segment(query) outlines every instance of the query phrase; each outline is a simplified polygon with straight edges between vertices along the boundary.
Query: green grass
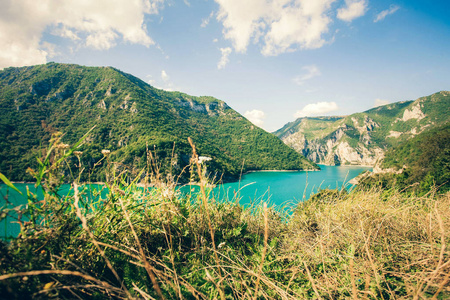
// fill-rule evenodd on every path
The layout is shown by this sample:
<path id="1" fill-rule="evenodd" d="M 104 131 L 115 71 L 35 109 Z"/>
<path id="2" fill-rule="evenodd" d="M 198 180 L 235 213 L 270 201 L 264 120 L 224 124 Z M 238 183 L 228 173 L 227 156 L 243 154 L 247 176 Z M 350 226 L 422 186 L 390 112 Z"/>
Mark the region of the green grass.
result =
<path id="1" fill-rule="evenodd" d="M 108 171 L 105 184 L 109 191 L 108 195 L 94 203 L 88 203 L 84 185 L 79 182 L 79 173 L 72 171 L 65 178 L 73 183 L 73 193 L 65 197 L 58 196 L 58 187 L 71 154 L 57 136 L 51 143 L 41 167 L 33 173 L 45 191 L 44 202 L 28 194 L 29 206 L 18 213 L 32 221 L 22 223 L 19 237 L 0 244 L 0 295 L 9 299 L 112 299 L 312 299 L 393 299 L 430 298 L 445 299 L 450 297 L 449 281 L 450 267 L 450 193 L 438 195 L 432 192 L 420 197 L 401 193 L 394 189 L 356 189 L 351 192 L 324 190 L 298 206 L 292 216 L 258 203 L 248 208 L 241 207 L 238 194 L 224 202 L 218 202 L 207 190 L 211 183 L 205 176 L 205 166 L 197 163 L 195 149 L 191 163 L 191 179 L 196 181 L 202 190 L 200 194 L 184 195 L 177 193 L 175 180 L 161 177 L 155 161 L 150 158 L 149 167 L 132 178 L 105 154 L 103 159 Z M 136 188 L 139 182 L 145 189 Z"/>

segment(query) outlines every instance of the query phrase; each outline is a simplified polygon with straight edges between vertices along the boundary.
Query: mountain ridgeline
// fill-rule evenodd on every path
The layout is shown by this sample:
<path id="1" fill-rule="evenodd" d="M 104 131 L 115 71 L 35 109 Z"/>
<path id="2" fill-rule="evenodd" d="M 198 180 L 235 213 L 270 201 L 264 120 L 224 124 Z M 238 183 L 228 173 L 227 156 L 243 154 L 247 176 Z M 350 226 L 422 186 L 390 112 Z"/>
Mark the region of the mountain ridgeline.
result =
<path id="1" fill-rule="evenodd" d="M 225 180 L 237 179 L 240 173 L 250 170 L 314 170 L 318 167 L 284 144 L 276 137 L 255 126 L 221 100 L 210 97 L 196 97 L 177 92 L 170 92 L 157 89 L 137 78 L 110 67 L 87 67 L 76 65 L 50 63 L 43 65 L 18 68 L 7 68 L 0 72 L 0 171 L 12 180 L 28 180 L 32 178 L 26 173 L 26 168 L 36 166 L 36 157 L 41 156 L 53 133 L 58 131 L 64 133 L 63 142 L 74 144 L 95 125 L 82 147 L 81 159 L 91 180 L 103 180 L 102 166 L 97 164 L 103 157 L 102 149 L 111 150 L 110 160 L 118 162 L 136 173 L 148 165 L 148 155 L 149 149 L 162 168 L 170 168 L 175 175 L 180 174 L 189 161 L 192 150 L 187 140 L 191 136 L 200 155 L 212 158 L 207 164 L 210 173 Z"/>
<path id="2" fill-rule="evenodd" d="M 384 157 L 387 150 L 397 146 L 421 133 L 449 123 L 450 117 L 450 92 L 442 91 L 432 95 L 420 98 L 414 101 L 407 101 L 394 103 L 374 108 L 364 112 L 342 117 L 312 117 L 300 118 L 293 122 L 286 124 L 283 128 L 273 133 L 295 150 L 314 162 L 329 165 L 367 165 L 374 166 Z"/>

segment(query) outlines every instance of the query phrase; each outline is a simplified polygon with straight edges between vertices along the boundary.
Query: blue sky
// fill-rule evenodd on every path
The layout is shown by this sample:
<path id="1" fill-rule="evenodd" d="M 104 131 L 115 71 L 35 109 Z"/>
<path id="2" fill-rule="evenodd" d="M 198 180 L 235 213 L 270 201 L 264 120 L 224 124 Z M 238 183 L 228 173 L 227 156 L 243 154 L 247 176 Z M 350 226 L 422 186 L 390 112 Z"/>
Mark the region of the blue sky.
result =
<path id="1" fill-rule="evenodd" d="M 378 105 L 405 100 L 411 100 L 443 90 L 450 90 L 450 0 L 436 1 L 401 0 L 397 1 L 371 0 L 77 0 L 0 0 L 0 68 L 38 64 L 50 61 L 95 66 L 112 66 L 134 75 L 158 88 L 181 91 L 195 96 L 208 95 L 225 101 L 233 108 L 266 130 L 273 131 L 301 116 L 328 115 L 344 115 L 366 110 Z"/>

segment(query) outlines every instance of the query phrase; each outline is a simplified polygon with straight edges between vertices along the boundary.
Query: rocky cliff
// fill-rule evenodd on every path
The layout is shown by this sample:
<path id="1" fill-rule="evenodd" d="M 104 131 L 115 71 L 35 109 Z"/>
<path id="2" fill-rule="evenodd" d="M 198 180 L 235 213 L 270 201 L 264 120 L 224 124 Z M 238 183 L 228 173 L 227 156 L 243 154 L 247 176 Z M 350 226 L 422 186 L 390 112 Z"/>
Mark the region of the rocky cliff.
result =
<path id="1" fill-rule="evenodd" d="M 329 117 L 301 118 L 287 124 L 282 128 L 274 133 L 286 144 L 316 163 L 331 165 L 366 165 L 373 166 L 383 158 L 386 150 L 403 142 L 427 130 L 446 123 L 450 118 L 450 92 L 442 91 L 429 96 L 420 98 L 414 101 L 405 101 L 382 106 L 363 112 L 341 117 Z"/>

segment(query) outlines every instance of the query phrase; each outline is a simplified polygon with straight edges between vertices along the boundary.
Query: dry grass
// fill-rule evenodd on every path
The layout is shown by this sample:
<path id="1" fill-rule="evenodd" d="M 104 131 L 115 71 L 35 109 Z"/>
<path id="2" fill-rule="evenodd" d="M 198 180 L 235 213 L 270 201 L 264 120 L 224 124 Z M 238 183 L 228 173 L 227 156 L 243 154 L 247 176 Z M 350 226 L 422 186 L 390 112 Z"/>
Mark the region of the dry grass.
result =
<path id="1" fill-rule="evenodd" d="M 148 193 L 130 190 L 129 194 L 110 195 L 110 201 L 98 212 L 82 212 L 77 199 L 83 196 L 76 193 L 74 205 L 76 216 L 81 220 L 82 228 L 75 239 L 85 246 L 76 253 L 74 241 L 70 241 L 66 249 L 54 254 L 52 265 L 66 268 L 2 274 L 0 278 L 4 285 L 15 278 L 33 275 L 59 274 L 58 280 L 48 278 L 44 281 L 57 283 L 46 289 L 38 287 L 35 297 L 53 292 L 68 299 L 67 289 L 84 299 L 99 293 L 106 297 L 151 299 L 155 298 L 202 299 L 218 297 L 248 299 L 337 299 L 341 298 L 366 299 L 443 299 L 449 296 L 450 251 L 448 247 L 450 240 L 450 195 L 432 195 L 416 198 L 379 190 L 357 191 L 325 201 L 308 201 L 300 205 L 292 217 L 280 216 L 273 208 L 259 207 L 247 210 L 234 203 L 219 203 L 208 197 L 206 208 L 201 198 L 199 202 L 183 200 L 179 197 L 165 198 L 165 190 L 161 189 Z M 124 262 L 146 271 L 150 280 L 137 278 L 123 272 Z M 103 276 L 92 268 L 93 261 L 102 262 L 114 277 Z M 76 264 L 83 272 L 76 271 L 67 264 L 62 264 L 56 255 Z M 66 282 L 63 275 L 81 277 L 77 284 Z M 39 232 L 22 239 L 22 243 L 37 237 Z M 212 245 L 212 235 L 218 240 L 218 246 Z M 39 249 L 54 250 L 46 246 L 39 245 Z M 120 214 L 122 219 L 113 221 Z"/>
<path id="2" fill-rule="evenodd" d="M 7 244 L 0 243 L 0 294 L 15 299 L 26 297 L 43 298 L 82 299 L 114 298 L 119 299 L 330 299 L 444 299 L 450 297 L 449 279 L 450 269 L 450 193 L 439 195 L 431 193 L 422 197 L 408 196 L 393 190 L 355 190 L 348 194 L 339 192 L 323 193 L 299 205 L 292 216 L 285 215 L 274 208 L 256 204 L 248 209 L 239 205 L 238 195 L 226 202 L 219 202 L 209 191 L 203 165 L 199 164 L 194 147 L 193 163 L 200 186 L 200 194 L 183 195 L 178 192 L 173 181 L 164 182 L 158 174 L 151 174 L 153 188 L 139 189 L 134 182 L 129 183 L 122 174 L 110 177 L 108 183 L 109 195 L 89 204 L 86 191 L 74 184 L 73 196 L 62 197 L 49 193 L 53 200 L 28 209 L 36 221 L 24 227 L 20 237 Z M 43 218 L 41 212 L 51 212 Z"/>
<path id="3" fill-rule="evenodd" d="M 289 236 L 296 237 L 285 241 L 284 251 L 298 257 L 316 267 L 314 274 L 316 284 L 323 294 L 333 299 L 337 294 L 355 298 L 366 297 L 390 299 L 403 298 L 428 298 L 441 293 L 450 296 L 447 284 L 450 270 L 450 252 L 448 248 L 450 241 L 450 193 L 439 196 L 431 194 L 422 197 L 406 196 L 394 191 L 371 190 L 367 191 L 355 191 L 349 194 L 324 203 L 317 201 L 307 202 L 300 206 L 290 223 Z"/>

